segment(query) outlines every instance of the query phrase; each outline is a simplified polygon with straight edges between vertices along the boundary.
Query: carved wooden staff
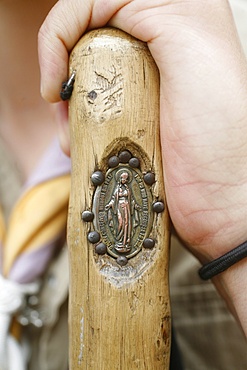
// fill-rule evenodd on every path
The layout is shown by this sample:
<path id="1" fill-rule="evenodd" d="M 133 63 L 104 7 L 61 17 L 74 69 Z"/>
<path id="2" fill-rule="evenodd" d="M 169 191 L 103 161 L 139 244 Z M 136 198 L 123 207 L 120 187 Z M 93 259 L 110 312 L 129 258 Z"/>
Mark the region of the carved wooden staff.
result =
<path id="1" fill-rule="evenodd" d="M 169 246 L 168 213 L 166 209 L 159 135 L 159 75 L 155 64 L 145 44 L 115 29 L 106 28 L 89 32 L 80 41 L 71 53 L 70 64 L 70 73 L 75 80 L 74 89 L 69 106 L 71 140 L 72 182 L 68 232 L 71 276 L 70 295 L 70 369 L 113 370 L 163 370 L 169 368 L 170 339 L 170 312 L 168 288 L 168 250 Z"/>

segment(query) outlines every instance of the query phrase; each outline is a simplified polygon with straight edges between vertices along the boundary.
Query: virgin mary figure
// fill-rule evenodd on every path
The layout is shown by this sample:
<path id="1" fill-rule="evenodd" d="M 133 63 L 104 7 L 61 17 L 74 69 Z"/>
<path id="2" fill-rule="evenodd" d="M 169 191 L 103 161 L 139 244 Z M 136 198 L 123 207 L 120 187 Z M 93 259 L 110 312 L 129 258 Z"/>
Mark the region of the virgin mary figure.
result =
<path id="1" fill-rule="evenodd" d="M 114 248 L 120 253 L 128 253 L 131 249 L 131 239 L 133 228 L 137 226 L 139 222 L 137 213 L 135 210 L 141 207 L 134 203 L 136 202 L 132 198 L 132 193 L 131 189 L 128 184 L 129 182 L 129 173 L 126 171 L 124 171 L 120 174 L 118 183 L 116 187 L 113 192 L 112 197 L 110 201 L 105 207 L 108 212 L 108 222 L 111 229 L 115 238 L 116 242 Z"/>

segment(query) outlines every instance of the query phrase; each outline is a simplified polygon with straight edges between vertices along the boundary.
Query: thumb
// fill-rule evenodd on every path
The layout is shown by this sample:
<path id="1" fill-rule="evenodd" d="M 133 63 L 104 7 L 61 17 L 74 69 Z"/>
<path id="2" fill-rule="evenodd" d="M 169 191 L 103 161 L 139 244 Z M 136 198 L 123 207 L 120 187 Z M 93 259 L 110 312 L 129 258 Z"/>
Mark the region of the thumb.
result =
<path id="1" fill-rule="evenodd" d="M 66 155 L 70 157 L 70 135 L 69 131 L 68 114 L 68 102 L 66 101 L 61 101 L 59 102 L 51 105 L 54 117 L 54 121 L 56 122 L 58 132 L 58 136 L 61 148 Z"/>
<path id="2" fill-rule="evenodd" d="M 104 26 L 117 11 L 132 0 L 107 0 L 89 0 L 85 1 L 79 0 L 59 0 L 49 13 L 40 29 L 38 37 L 38 48 L 41 78 L 41 93 L 44 99 L 50 102 L 56 102 L 60 100 L 59 92 L 63 81 L 67 79 L 68 67 L 68 55 L 76 43 L 87 29 L 95 28 Z"/>
<path id="3" fill-rule="evenodd" d="M 41 93 L 44 99 L 50 102 L 55 102 L 60 100 L 59 91 L 61 87 L 61 83 L 67 78 L 68 62 L 68 53 L 83 33 L 87 27 L 90 19 L 91 5 L 88 1 L 86 7 L 85 2 L 81 2 L 80 8 L 80 12 L 78 11 L 74 1 L 68 2 L 62 0 L 57 2 L 48 15 L 40 29 L 38 36 L 38 48 L 41 78 Z"/>

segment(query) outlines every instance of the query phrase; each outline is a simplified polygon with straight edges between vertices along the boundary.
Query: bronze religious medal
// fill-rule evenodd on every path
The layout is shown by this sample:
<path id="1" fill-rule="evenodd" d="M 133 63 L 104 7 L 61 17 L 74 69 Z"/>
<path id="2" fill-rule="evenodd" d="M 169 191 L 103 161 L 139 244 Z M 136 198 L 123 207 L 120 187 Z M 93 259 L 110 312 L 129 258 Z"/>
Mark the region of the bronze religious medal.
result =
<path id="1" fill-rule="evenodd" d="M 128 150 L 122 150 L 120 153 L 110 157 L 108 161 L 109 168 L 104 172 L 97 170 L 92 174 L 91 179 L 96 188 L 93 199 L 92 212 L 86 210 L 82 214 L 82 220 L 88 222 L 93 222 L 94 230 L 88 233 L 88 240 L 95 245 L 95 252 L 100 255 L 107 253 L 111 256 L 117 259 L 118 265 L 125 265 L 131 257 L 133 257 L 143 249 L 141 248 L 152 249 L 155 245 L 155 240 L 150 237 L 150 233 L 152 229 L 154 212 L 158 213 L 164 210 L 164 203 L 159 201 L 154 203 L 152 192 L 152 186 L 155 182 L 155 174 L 150 171 L 143 174 L 140 167 L 141 161 Z"/>

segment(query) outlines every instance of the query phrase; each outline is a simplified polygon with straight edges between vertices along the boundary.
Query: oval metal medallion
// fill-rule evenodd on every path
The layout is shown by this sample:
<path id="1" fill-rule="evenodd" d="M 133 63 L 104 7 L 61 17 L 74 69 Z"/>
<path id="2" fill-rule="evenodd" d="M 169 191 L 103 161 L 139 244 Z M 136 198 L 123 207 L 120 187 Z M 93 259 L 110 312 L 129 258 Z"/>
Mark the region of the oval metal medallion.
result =
<path id="1" fill-rule="evenodd" d="M 131 167 L 130 164 L 122 165 L 110 169 L 106 172 L 104 181 L 96 190 L 93 201 L 93 212 L 95 216 L 93 223 L 96 230 L 100 233 L 102 242 L 106 245 L 108 254 L 116 258 L 123 256 L 130 258 L 136 255 L 142 248 L 143 242 L 149 234 L 152 227 L 153 220 L 152 203 L 152 196 L 150 188 L 145 183 L 143 179 L 143 175 L 139 169 Z"/>

